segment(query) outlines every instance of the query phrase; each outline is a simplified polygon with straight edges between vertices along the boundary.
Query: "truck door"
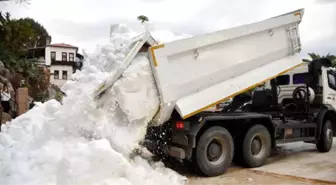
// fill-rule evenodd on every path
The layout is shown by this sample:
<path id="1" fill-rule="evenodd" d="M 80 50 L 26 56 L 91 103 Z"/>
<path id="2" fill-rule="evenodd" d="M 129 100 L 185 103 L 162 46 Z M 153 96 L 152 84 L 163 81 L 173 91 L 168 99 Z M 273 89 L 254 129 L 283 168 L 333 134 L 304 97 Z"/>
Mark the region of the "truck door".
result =
<path id="1" fill-rule="evenodd" d="M 328 68 L 322 68 L 322 72 L 323 90 L 323 103 L 326 104 L 332 105 L 335 109 L 336 107 L 336 72 L 334 69 Z"/>

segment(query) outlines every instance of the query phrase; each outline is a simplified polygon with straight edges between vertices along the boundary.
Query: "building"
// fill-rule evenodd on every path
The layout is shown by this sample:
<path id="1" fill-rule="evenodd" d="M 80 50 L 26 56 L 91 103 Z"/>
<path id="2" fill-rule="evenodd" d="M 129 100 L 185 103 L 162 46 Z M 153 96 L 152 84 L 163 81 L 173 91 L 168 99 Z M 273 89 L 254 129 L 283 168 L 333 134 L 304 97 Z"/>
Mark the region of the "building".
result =
<path id="1" fill-rule="evenodd" d="M 48 40 L 46 46 L 42 47 L 34 48 L 28 50 L 28 58 L 37 58 L 39 66 L 44 68 L 48 70 L 50 75 L 50 83 L 56 85 L 60 87 L 69 79 L 71 79 L 72 75 L 76 70 L 81 69 L 83 62 L 84 57 L 78 53 L 78 47 L 63 43 L 56 43 L 50 44 Z"/>
<path id="2" fill-rule="evenodd" d="M 50 83 L 56 85 L 60 87 L 69 79 L 71 79 L 72 74 L 75 72 L 76 66 L 75 57 L 77 53 L 78 49 L 79 48 L 68 44 L 61 43 L 59 44 L 50 44 L 45 47 L 45 64 L 46 66 L 50 66 L 49 70 L 50 72 Z"/>

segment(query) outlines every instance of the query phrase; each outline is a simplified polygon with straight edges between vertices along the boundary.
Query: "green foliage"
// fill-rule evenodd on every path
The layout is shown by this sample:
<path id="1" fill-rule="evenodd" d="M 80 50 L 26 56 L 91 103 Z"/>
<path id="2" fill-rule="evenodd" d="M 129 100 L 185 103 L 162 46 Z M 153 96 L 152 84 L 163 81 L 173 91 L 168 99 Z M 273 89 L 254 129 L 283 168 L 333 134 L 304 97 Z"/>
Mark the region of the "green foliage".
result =
<path id="1" fill-rule="evenodd" d="M 148 17 L 144 15 L 141 15 L 136 18 L 140 21 L 142 22 L 140 23 L 143 23 L 147 21 L 149 21 Z"/>
<path id="2" fill-rule="evenodd" d="M 49 95 L 47 91 L 43 92 L 41 92 L 37 94 L 34 98 L 34 101 L 39 102 L 46 102 L 44 101 L 48 100 Z"/>
<path id="3" fill-rule="evenodd" d="M 12 19 L 10 13 L 6 13 L 4 14 L 0 12 L 0 59 L 4 64 L 7 69 L 11 72 L 11 77 L 10 81 L 16 88 L 20 80 L 24 79 L 31 95 L 35 98 L 43 98 L 43 93 L 48 86 L 49 82 L 44 78 L 44 73 L 38 68 L 36 60 L 29 60 L 25 58 L 27 49 L 35 47 L 44 46 L 48 37 L 50 37 L 48 33 L 44 27 L 34 20 L 30 18 Z M 20 78 L 17 74 L 21 74 Z"/>
<path id="4" fill-rule="evenodd" d="M 59 91 L 57 91 L 55 97 L 56 100 L 60 102 L 62 102 L 63 96 L 63 94 Z"/>
<path id="5" fill-rule="evenodd" d="M 24 56 L 28 48 L 38 47 L 39 46 L 45 46 L 46 40 L 50 36 L 46 30 L 42 25 L 30 18 L 12 19 L 10 13 L 6 13 L 4 14 L 0 12 L 0 43 L 1 47 L 6 49 L 6 53 L 7 52 L 13 55 L 20 56 Z"/>
<path id="6" fill-rule="evenodd" d="M 303 62 L 310 62 L 315 59 L 322 58 L 326 58 L 330 60 L 332 63 L 334 68 L 336 65 L 336 57 L 335 55 L 331 55 L 329 52 L 327 55 L 323 56 L 320 55 L 315 53 L 308 53 L 308 54 L 310 58 L 311 59 L 303 59 Z"/>
<path id="7" fill-rule="evenodd" d="M 63 99 L 63 98 L 65 94 L 64 94 L 58 86 L 52 84 L 51 86 L 50 84 L 50 88 L 49 90 L 51 91 L 47 91 L 50 93 L 48 99 L 54 99 L 60 102 L 61 104 Z"/>
<path id="8" fill-rule="evenodd" d="M 44 92 L 39 92 L 34 98 L 35 101 L 41 102 L 45 102 L 51 99 L 54 99 L 60 102 L 62 102 L 64 95 L 64 94 L 58 87 L 54 85 L 50 85 L 50 91 L 48 90 L 42 91 Z M 52 91 L 56 92 L 55 93 L 54 95 L 51 91 Z"/>

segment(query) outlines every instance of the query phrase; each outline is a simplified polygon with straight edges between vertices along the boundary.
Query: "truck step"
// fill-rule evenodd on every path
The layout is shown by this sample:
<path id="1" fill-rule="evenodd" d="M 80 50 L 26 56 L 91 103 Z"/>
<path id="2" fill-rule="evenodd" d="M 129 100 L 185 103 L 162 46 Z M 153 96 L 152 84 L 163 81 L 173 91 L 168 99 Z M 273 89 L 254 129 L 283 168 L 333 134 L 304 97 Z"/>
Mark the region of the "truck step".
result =
<path id="1" fill-rule="evenodd" d="M 316 123 L 301 123 L 299 124 L 282 124 L 276 126 L 279 128 L 315 128 L 317 127 Z"/>
<path id="2" fill-rule="evenodd" d="M 297 138 L 293 138 L 287 139 L 278 140 L 277 139 L 276 144 L 281 144 L 294 142 L 307 141 L 314 141 L 315 139 L 315 137 L 301 137 Z"/>

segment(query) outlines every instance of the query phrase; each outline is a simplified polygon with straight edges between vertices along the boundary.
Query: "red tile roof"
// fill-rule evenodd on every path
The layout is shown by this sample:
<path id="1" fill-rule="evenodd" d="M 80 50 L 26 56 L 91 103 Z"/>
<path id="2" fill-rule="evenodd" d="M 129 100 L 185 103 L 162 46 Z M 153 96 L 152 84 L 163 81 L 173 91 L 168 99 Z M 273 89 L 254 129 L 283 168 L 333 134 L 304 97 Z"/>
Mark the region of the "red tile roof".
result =
<path id="1" fill-rule="evenodd" d="M 71 44 L 59 43 L 56 43 L 47 45 L 48 46 L 56 47 L 71 48 L 78 48 L 78 47 L 70 45 Z"/>

